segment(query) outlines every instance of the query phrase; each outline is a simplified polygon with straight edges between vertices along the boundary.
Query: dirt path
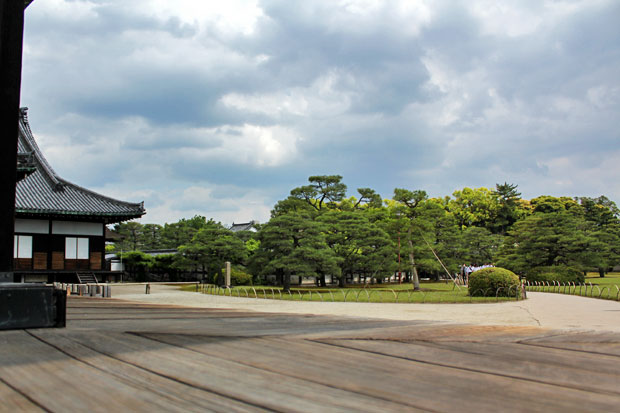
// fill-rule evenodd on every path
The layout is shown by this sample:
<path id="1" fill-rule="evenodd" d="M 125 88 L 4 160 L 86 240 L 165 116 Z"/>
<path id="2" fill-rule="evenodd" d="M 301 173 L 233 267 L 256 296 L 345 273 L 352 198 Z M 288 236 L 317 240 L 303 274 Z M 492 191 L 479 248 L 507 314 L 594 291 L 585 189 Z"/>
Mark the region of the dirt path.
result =
<path id="1" fill-rule="evenodd" d="M 139 302 L 167 304 L 204 308 L 221 308 L 278 313 L 336 315 L 395 320 L 416 320 L 439 321 L 481 325 L 534 326 L 558 329 L 573 329 L 620 332 L 620 302 L 557 294 L 541 293 L 528 293 L 528 299 L 523 301 L 479 304 L 415 304 L 302 302 L 215 296 L 181 291 L 175 286 L 151 284 L 150 295 L 145 295 L 145 285 L 113 285 L 112 290 L 112 297 Z"/>

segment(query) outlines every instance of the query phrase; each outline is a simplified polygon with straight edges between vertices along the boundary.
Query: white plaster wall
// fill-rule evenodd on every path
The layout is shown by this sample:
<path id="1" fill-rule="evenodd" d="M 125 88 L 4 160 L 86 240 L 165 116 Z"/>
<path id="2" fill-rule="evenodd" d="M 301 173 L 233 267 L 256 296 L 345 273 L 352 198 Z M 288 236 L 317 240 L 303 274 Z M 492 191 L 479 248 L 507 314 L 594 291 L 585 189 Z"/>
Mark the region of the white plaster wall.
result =
<path id="1" fill-rule="evenodd" d="M 15 219 L 15 233 L 26 233 L 49 234 L 49 220 L 42 220 L 20 219 Z"/>
<path id="2" fill-rule="evenodd" d="M 88 223 L 82 222 L 60 221 L 52 221 L 52 234 L 69 235 L 104 236 L 104 225 L 101 223 Z"/>

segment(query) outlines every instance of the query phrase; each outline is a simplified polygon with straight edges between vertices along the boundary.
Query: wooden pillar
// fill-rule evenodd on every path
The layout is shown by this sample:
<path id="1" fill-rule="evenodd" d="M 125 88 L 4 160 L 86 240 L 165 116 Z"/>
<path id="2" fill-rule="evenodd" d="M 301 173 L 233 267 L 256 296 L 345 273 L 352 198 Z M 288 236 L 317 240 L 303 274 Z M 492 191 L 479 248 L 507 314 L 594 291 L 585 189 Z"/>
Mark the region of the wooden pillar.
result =
<path id="1" fill-rule="evenodd" d="M 13 281 L 13 248 L 17 151 L 21 77 L 24 15 L 24 9 L 29 2 L 22 0 L 1 0 L 0 5 L 0 213 L 0 282 Z"/>

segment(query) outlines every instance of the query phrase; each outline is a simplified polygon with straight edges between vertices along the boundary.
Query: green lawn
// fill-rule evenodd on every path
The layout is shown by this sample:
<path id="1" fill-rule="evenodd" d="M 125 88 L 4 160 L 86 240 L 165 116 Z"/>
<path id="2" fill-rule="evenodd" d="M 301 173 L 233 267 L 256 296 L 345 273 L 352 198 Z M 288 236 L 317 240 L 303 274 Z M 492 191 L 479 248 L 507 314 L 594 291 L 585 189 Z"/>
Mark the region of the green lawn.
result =
<path id="1" fill-rule="evenodd" d="M 620 286 L 620 272 L 614 272 L 606 274 L 602 279 L 597 272 L 589 272 L 586 277 L 586 283 L 590 282 L 594 285 L 595 284 L 600 286 L 607 285 L 616 285 Z"/>
<path id="2" fill-rule="evenodd" d="M 296 301 L 398 303 L 475 303 L 513 300 L 517 298 L 493 297 L 470 297 L 466 287 L 456 288 L 452 282 L 422 282 L 420 291 L 413 291 L 411 283 L 401 284 L 376 284 L 363 286 L 353 285 L 342 288 L 320 288 L 312 286 L 292 287 L 290 292 L 283 292 L 282 287 L 270 286 L 240 286 L 229 289 L 220 289 L 213 286 L 200 286 L 201 293 L 241 297 L 276 299 Z M 620 272 L 610 273 L 603 278 L 599 277 L 598 273 L 587 273 L 585 285 L 579 286 L 533 286 L 527 287 L 528 291 L 559 293 L 615 300 L 620 300 Z M 197 292 L 196 285 L 187 285 L 182 287 L 183 290 Z"/>
<path id="3" fill-rule="evenodd" d="M 296 301 L 335 302 L 361 302 L 384 303 L 449 303 L 492 302 L 512 300 L 517 298 L 495 297 L 469 297 L 466 287 L 457 288 L 451 283 L 421 283 L 421 291 L 413 291 L 412 284 L 376 284 L 361 288 L 357 286 L 342 288 L 292 287 L 290 292 L 284 292 L 281 287 L 259 286 L 241 286 L 228 289 L 222 289 L 211 286 L 202 286 L 202 292 L 208 294 L 222 295 L 240 297 L 276 299 Z M 195 286 L 184 286 L 183 289 L 189 291 L 196 291 Z"/>
<path id="4" fill-rule="evenodd" d="M 211 286 L 200 286 L 200 291 L 205 294 L 228 295 L 235 297 L 264 298 L 280 300 L 301 301 L 391 303 L 476 303 L 514 300 L 517 298 L 496 297 L 470 297 L 466 287 L 457 288 L 452 282 L 421 282 L 421 291 L 414 291 L 411 283 L 401 284 L 375 284 L 363 286 L 357 285 L 351 285 L 344 288 L 320 288 L 312 286 L 292 287 L 290 292 L 283 292 L 282 287 L 268 286 L 241 286 L 228 289 L 222 289 Z M 591 272 L 587 275 L 585 284 L 580 286 L 528 286 L 527 291 L 536 291 L 585 296 L 620 301 L 620 272 L 610 273 L 603 278 L 599 277 L 598 273 Z M 196 291 L 196 285 L 188 285 L 181 288 L 187 291 Z"/>
<path id="5" fill-rule="evenodd" d="M 527 291 L 536 291 L 558 293 L 583 296 L 587 297 L 607 299 L 620 301 L 620 272 L 608 273 L 605 277 L 601 278 L 598 273 L 591 272 L 586 275 L 585 284 L 578 286 L 569 285 L 531 286 L 527 287 Z"/>

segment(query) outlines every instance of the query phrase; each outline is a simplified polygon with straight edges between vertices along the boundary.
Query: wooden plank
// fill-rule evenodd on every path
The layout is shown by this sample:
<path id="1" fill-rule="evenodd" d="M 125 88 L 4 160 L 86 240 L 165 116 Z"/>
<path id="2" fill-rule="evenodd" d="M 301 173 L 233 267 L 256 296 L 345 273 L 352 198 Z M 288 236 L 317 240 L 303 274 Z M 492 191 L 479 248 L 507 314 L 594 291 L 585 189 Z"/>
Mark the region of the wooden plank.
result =
<path id="1" fill-rule="evenodd" d="M 502 358 L 508 360 L 512 360 L 516 363 L 525 362 L 535 362 L 551 368 L 558 366 L 579 369 L 585 372 L 605 373 L 613 375 L 619 374 L 618 361 L 615 357 L 591 353 L 575 353 L 550 347 L 532 347 L 518 343 L 504 343 L 500 346 L 492 343 L 475 342 L 477 343 L 455 341 L 447 342 L 418 342 L 418 344 L 468 353 L 484 355 L 492 355 L 496 358 Z"/>
<path id="2" fill-rule="evenodd" d="M 596 372 L 615 374 L 619 371 L 615 366 L 616 359 L 611 355 L 601 354 L 599 346 L 616 346 L 620 341 L 620 333 L 570 332 L 528 327 L 481 326 L 447 325 L 423 325 L 405 328 L 400 327 L 363 331 L 343 331 L 329 337 L 350 340 L 363 339 L 393 341 L 423 345 L 506 359 L 510 358 L 518 362 L 534 361 L 554 366 L 562 366 Z M 559 349 L 569 349 L 577 343 L 592 345 L 587 352 L 577 353 L 568 351 L 555 351 Z M 308 335 L 307 338 L 321 340 L 326 335 Z M 526 344 L 545 344 L 545 347 L 532 348 Z"/>
<path id="3" fill-rule="evenodd" d="M 136 387 L 127 382 L 105 372 L 76 360 L 35 338 L 24 331 L 2 331 L 3 350 L 0 354 L 0 376 L 4 382 L 9 383 L 19 392 L 27 395 L 35 403 L 51 411 L 180 411 L 185 411 L 185 406 L 176 404 L 168 398 L 161 397 L 147 389 Z"/>
<path id="4" fill-rule="evenodd" d="M 197 318 L 212 319 L 239 318 L 247 319 L 252 318 L 256 319 L 256 317 L 247 314 L 239 313 L 215 313 L 193 312 L 184 313 L 182 310 L 166 312 L 153 311 L 139 312 L 128 312 L 123 314 L 116 312 L 103 312 L 99 313 L 96 311 L 86 314 L 82 313 L 68 312 L 74 320 L 80 319 L 84 320 L 111 319 L 147 319 L 150 317 L 154 319 L 180 318 L 193 319 Z"/>
<path id="5" fill-rule="evenodd" d="M 329 338 L 356 339 L 386 339 L 397 341 L 421 341 L 440 342 L 457 340 L 461 342 L 511 343 L 526 339 L 530 339 L 557 334 L 557 331 L 538 327 L 518 326 L 474 325 L 439 323 L 426 323 L 410 322 L 406 327 L 385 325 L 373 330 L 372 329 L 356 331 L 340 331 L 329 335 Z M 310 334 L 303 337 L 310 339 L 328 337 L 322 334 L 314 335 Z"/>
<path id="6" fill-rule="evenodd" d="M 212 356 L 130 334 L 117 333 L 91 334 L 75 334 L 74 339 L 84 345 L 99 352 L 171 379 L 196 387 L 264 408 L 279 411 L 358 411 L 363 412 L 416 410 L 414 406 L 406 406 L 396 402 L 372 397 L 358 392 L 353 393 L 333 387 L 331 383 L 320 384 L 295 377 L 283 375 L 224 359 L 220 355 Z M 221 341 L 216 344 L 222 354 L 227 351 Z M 253 353 L 244 353 L 243 358 L 251 358 Z"/>
<path id="7" fill-rule="evenodd" d="M 324 346 L 319 343 L 287 338 L 263 338 L 231 340 L 218 344 L 213 337 L 188 336 L 157 334 L 145 334 L 153 339 L 181 346 L 203 354 L 216 356 L 280 374 L 326 384 L 343 389 L 393 400 L 406 405 L 431 410 L 453 410 L 457 399 L 460 409 L 475 411 L 492 411 L 501 406 L 501 411 L 520 410 L 570 411 L 585 402 L 594 409 L 610 409 L 620 401 L 620 397 L 606 394 L 596 394 L 573 388 L 563 388 L 555 384 L 521 380 L 507 376 L 506 371 L 500 371 L 496 374 L 455 366 L 443 366 L 404 358 L 400 354 L 362 352 L 346 347 Z M 392 342 L 396 346 L 407 347 L 404 343 Z M 469 357 L 464 352 L 459 357 Z M 510 372 L 513 366 L 508 366 Z M 381 343 L 372 341 L 376 345 Z"/>
<path id="8" fill-rule="evenodd" d="M 412 322 L 378 320 L 374 319 L 369 320 L 349 317 L 334 317 L 324 316 L 320 317 L 304 315 L 289 315 L 273 313 L 265 314 L 254 312 L 245 312 L 226 310 L 223 314 L 230 314 L 230 316 L 218 316 L 209 318 L 209 322 L 201 326 L 203 333 L 217 335 L 224 331 L 228 331 L 230 335 L 242 335 L 246 336 L 259 335 L 286 335 L 334 332 L 342 330 L 358 330 L 383 326 L 402 325 L 410 325 Z M 196 323 L 191 317 L 173 317 L 166 321 L 160 312 L 159 318 L 134 320 L 130 318 L 108 320 L 78 319 L 68 318 L 68 325 L 77 328 L 87 328 L 110 329 L 118 331 L 152 331 L 164 328 L 168 329 L 172 326 L 175 332 L 181 333 L 194 330 Z M 218 310 L 193 308 L 188 310 L 195 314 L 197 309 L 209 314 Z M 117 308 L 119 314 L 131 314 L 130 310 Z M 76 314 L 71 304 L 68 314 L 72 316 Z M 72 295 L 69 299 L 70 304 L 76 298 Z M 170 308 L 180 309 L 183 307 L 171 307 Z M 92 300 L 89 298 L 80 298 L 84 300 Z M 174 318 L 174 323 L 169 322 Z"/>
<path id="9" fill-rule="evenodd" d="M 32 412 L 45 411 L 33 403 L 21 394 L 10 387 L 0 379 L 0 398 L 1 404 L 0 410 L 8 412 Z"/>
<path id="10" fill-rule="evenodd" d="M 169 399 L 178 407 L 190 412 L 214 411 L 233 412 L 254 412 L 267 411 L 255 406 L 249 405 L 238 401 L 186 385 L 177 381 L 166 378 L 138 367 L 100 353 L 73 340 L 70 332 L 54 330 L 45 330 L 41 329 L 31 332 L 35 336 L 87 365 L 103 371 L 132 386 L 152 393 L 157 397 Z"/>
<path id="11" fill-rule="evenodd" d="M 486 347 L 487 354 L 460 351 L 455 349 L 446 349 L 422 343 L 376 340 L 331 340 L 327 339 L 320 342 L 381 354 L 398 357 L 409 360 L 467 370 L 492 374 L 562 387 L 562 391 L 568 392 L 572 389 L 600 393 L 614 394 L 620 397 L 620 370 L 603 372 L 584 369 L 580 366 L 551 365 L 540 359 L 517 357 L 501 352 L 497 353 L 494 348 Z M 570 354 L 563 354 L 566 359 L 570 358 Z M 479 343 L 470 344 L 470 349 Z M 559 351 L 555 353 L 567 353 Z M 491 347 L 500 347 L 496 345 Z"/>
<path id="12" fill-rule="evenodd" d="M 608 332 L 578 332 L 572 333 L 559 334 L 551 337 L 529 338 L 520 342 L 532 346 L 537 346 L 571 350 L 575 352 L 583 352 L 620 357 L 620 334 Z"/>
<path id="13" fill-rule="evenodd" d="M 443 411 L 616 411 L 620 401 L 620 382 L 616 355 L 561 349 L 565 345 L 596 346 L 616 344 L 620 335 L 562 332 L 526 327 L 469 326 L 411 322 L 398 322 L 344 317 L 271 314 L 222 309 L 218 310 L 135 304 L 114 300 L 77 298 L 70 301 L 69 328 L 0 332 L 0 397 L 15 394 L 53 411 L 84 410 L 227 411 L 413 411 L 420 410 Z M 16 387 L 2 389 L 2 380 Z"/>

